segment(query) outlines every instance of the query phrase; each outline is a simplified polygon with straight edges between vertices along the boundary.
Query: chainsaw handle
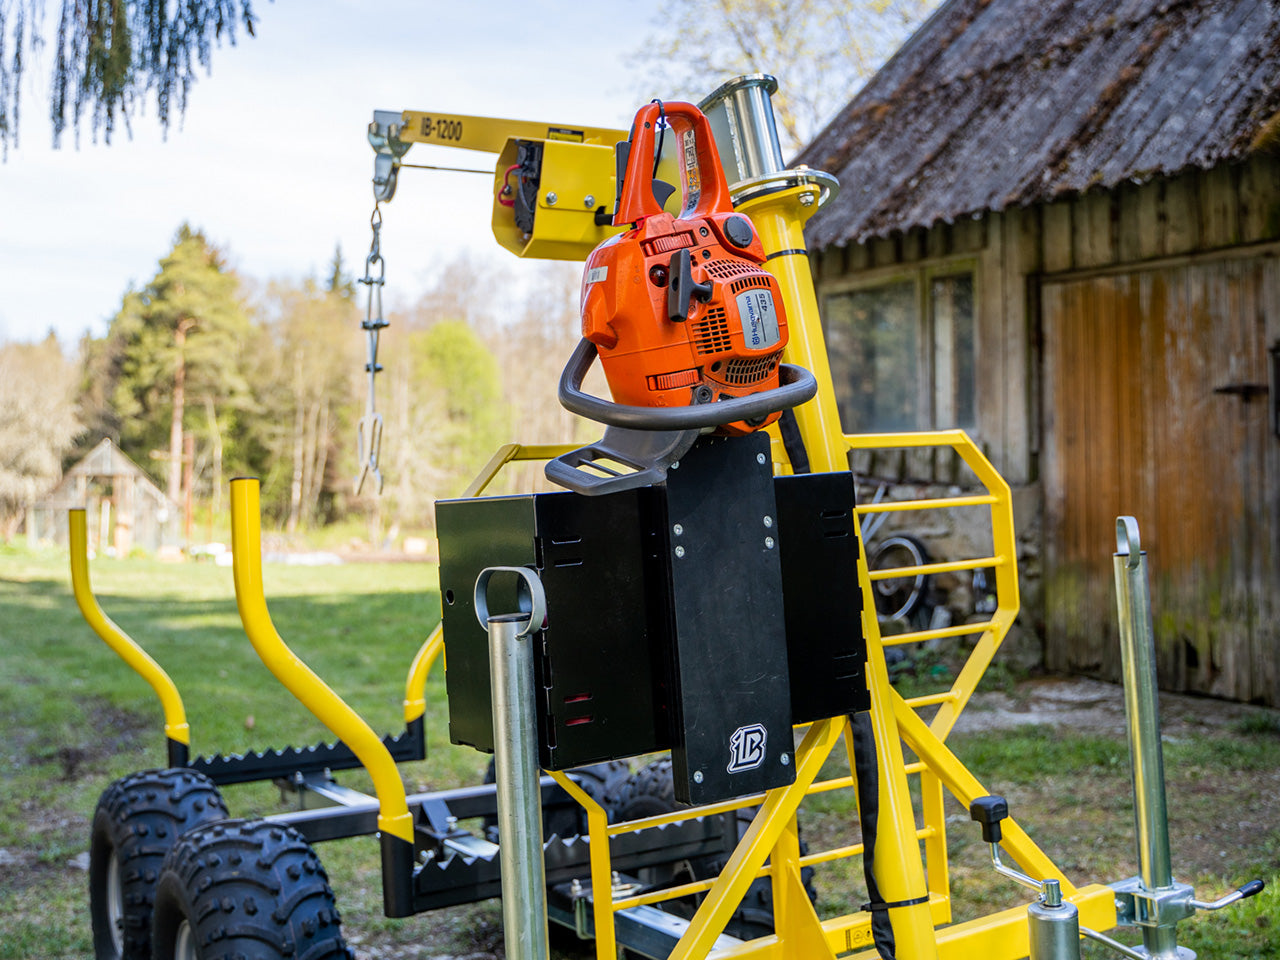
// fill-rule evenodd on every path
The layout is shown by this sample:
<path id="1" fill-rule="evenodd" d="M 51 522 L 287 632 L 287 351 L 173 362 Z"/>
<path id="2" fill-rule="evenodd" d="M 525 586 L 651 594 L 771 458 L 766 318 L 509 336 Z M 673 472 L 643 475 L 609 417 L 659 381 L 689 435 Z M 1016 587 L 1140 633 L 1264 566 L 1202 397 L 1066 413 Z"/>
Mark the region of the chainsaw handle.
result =
<path id="1" fill-rule="evenodd" d="M 632 223 L 663 212 L 663 206 L 654 190 L 654 172 L 656 167 L 655 136 L 660 118 L 666 118 L 669 135 L 676 139 L 675 152 L 682 175 L 682 209 L 679 219 L 693 219 L 732 210 L 732 202 L 709 122 L 703 113 L 693 104 L 681 101 L 647 103 L 637 112 L 625 150 L 625 168 L 619 188 L 619 202 L 614 217 L 614 224 Z M 695 150 L 691 153 L 685 149 L 683 141 L 690 134 L 694 136 Z M 696 169 L 690 169 L 690 162 L 696 163 Z"/>
<path id="2" fill-rule="evenodd" d="M 784 363 L 779 365 L 780 387 L 741 397 L 682 407 L 649 407 L 618 404 L 584 393 L 581 389 L 582 382 L 598 353 L 596 345 L 584 338 L 579 343 L 562 373 L 558 388 L 558 398 L 563 407 L 573 413 L 603 424 L 630 429 L 674 431 L 717 427 L 734 421 L 760 419 L 778 411 L 794 407 L 809 400 L 816 394 L 817 384 L 813 374 L 804 368 Z"/>

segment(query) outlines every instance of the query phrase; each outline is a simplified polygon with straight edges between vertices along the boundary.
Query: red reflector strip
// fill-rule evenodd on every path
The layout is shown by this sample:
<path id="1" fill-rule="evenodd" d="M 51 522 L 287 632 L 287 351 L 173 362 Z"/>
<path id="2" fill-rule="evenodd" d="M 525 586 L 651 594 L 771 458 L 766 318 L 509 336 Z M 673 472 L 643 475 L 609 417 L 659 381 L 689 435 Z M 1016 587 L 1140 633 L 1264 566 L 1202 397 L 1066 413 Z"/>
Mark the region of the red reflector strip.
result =
<path id="1" fill-rule="evenodd" d="M 647 377 L 649 388 L 653 390 L 668 390 L 692 385 L 698 382 L 699 376 L 697 369 L 690 369 L 682 371 L 656 375 L 651 375 Z"/>

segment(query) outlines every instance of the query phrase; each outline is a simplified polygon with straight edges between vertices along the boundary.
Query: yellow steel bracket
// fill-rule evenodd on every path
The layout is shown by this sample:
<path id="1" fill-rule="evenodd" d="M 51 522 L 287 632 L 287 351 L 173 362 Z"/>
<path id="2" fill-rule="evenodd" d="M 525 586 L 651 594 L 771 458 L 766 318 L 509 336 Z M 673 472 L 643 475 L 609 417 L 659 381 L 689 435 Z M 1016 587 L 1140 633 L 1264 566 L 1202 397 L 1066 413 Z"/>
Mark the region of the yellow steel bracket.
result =
<path id="1" fill-rule="evenodd" d="M 491 224 L 494 236 L 501 246 L 520 257 L 583 261 L 601 242 L 622 230 L 603 218 L 613 212 L 616 170 L 613 147 L 554 140 L 543 141 L 537 201 L 530 230 L 526 231 L 516 223 L 512 207 L 502 202 L 509 185 L 508 172 L 516 163 L 520 144 L 530 141 L 512 136 L 503 148 L 496 167 Z"/>
<path id="2" fill-rule="evenodd" d="M 420 111 L 377 111 L 369 128 L 369 140 L 375 151 L 375 196 L 379 201 L 393 198 L 400 167 L 431 166 L 405 163 L 402 158 L 413 144 L 427 144 L 499 154 L 494 172 L 492 229 L 499 244 L 518 256 L 581 261 L 607 237 L 620 231 L 604 219 L 612 210 L 615 194 L 614 144 L 627 138 L 627 132 L 619 129 Z M 531 224 L 517 225 L 513 205 L 515 183 L 510 179 L 521 143 L 534 145 L 541 150 L 536 201 Z"/>
<path id="3" fill-rule="evenodd" d="M 75 599 L 84 618 L 101 639 L 151 686 L 160 700 L 165 718 L 165 735 L 171 741 L 187 747 L 190 742 L 190 731 L 181 697 L 168 674 L 130 637 L 103 612 L 94 595 L 90 583 L 88 564 L 86 514 L 83 508 L 69 510 L 70 554 L 71 577 Z"/>
<path id="4" fill-rule="evenodd" d="M 275 629 L 266 604 L 262 580 L 259 481 L 242 478 L 231 482 L 233 568 L 237 605 L 245 631 L 262 661 L 289 691 L 355 754 L 372 778 L 379 803 L 378 829 L 412 845 L 414 837 L 412 817 L 407 806 L 405 790 L 392 756 L 375 732 L 334 692 L 289 649 Z"/>

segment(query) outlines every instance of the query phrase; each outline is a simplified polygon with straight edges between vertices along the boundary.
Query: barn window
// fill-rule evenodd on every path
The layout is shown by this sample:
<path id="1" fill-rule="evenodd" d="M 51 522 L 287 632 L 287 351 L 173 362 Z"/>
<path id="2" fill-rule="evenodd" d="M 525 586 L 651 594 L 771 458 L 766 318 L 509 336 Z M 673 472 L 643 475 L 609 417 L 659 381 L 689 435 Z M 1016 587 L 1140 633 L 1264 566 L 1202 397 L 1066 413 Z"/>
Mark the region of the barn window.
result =
<path id="1" fill-rule="evenodd" d="M 823 321 L 843 429 L 850 433 L 974 427 L 976 418 L 974 280 L 972 270 L 954 271 L 936 272 L 922 269 L 884 281 L 834 292 L 824 298 Z"/>

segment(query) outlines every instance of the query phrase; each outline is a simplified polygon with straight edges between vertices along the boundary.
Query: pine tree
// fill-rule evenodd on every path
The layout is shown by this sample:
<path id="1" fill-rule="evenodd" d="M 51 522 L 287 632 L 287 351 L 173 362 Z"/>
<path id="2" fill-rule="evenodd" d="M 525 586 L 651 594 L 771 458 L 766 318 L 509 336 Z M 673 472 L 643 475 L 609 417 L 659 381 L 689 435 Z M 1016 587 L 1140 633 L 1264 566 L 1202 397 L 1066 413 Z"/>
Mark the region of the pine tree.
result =
<path id="1" fill-rule="evenodd" d="M 145 467 L 158 457 L 167 460 L 168 493 L 177 497 L 181 473 L 182 442 L 185 432 L 195 432 L 202 441 L 200 453 L 215 486 L 220 485 L 225 432 L 249 396 L 241 365 L 250 325 L 238 297 L 238 280 L 203 235 L 184 224 L 153 280 L 142 290 L 127 293 L 95 361 L 115 379 L 105 391 L 119 426 L 120 447 Z"/>

